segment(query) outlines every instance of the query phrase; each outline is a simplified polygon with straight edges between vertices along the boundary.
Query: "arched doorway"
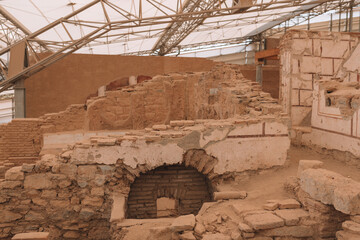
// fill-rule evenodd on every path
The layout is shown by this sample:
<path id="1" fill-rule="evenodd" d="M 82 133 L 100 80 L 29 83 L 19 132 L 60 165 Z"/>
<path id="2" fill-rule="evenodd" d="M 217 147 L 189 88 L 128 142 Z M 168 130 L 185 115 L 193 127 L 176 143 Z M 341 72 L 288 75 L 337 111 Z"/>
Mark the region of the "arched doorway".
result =
<path id="1" fill-rule="evenodd" d="M 127 218 L 146 218 L 169 217 L 190 214 L 197 214 L 204 202 L 211 201 L 211 188 L 207 179 L 206 176 L 198 172 L 194 167 L 187 167 L 184 165 L 171 165 L 169 166 L 162 166 L 140 175 L 131 185 L 127 204 L 128 208 L 127 213 Z"/>

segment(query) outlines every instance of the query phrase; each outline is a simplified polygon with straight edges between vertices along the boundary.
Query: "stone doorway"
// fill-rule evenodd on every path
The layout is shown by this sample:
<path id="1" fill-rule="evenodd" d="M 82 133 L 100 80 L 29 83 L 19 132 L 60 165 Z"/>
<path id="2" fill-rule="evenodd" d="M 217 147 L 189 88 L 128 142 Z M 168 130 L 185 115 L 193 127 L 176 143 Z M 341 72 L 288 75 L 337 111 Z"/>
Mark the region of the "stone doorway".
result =
<path id="1" fill-rule="evenodd" d="M 153 170 L 140 175 L 131 186 L 127 204 L 127 218 L 135 218 L 139 219 L 163 217 L 172 217 L 189 214 L 197 214 L 203 203 L 211 201 L 211 189 L 206 176 L 199 172 L 194 168 L 183 165 L 171 165 L 159 167 Z"/>

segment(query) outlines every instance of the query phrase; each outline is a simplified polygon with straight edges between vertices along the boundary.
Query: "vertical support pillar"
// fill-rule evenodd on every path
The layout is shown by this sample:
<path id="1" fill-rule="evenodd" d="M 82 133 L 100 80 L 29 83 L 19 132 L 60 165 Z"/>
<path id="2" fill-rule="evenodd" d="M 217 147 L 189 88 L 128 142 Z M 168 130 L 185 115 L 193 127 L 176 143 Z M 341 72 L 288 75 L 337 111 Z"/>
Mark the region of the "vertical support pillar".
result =
<path id="1" fill-rule="evenodd" d="M 24 79 L 23 79 L 16 82 L 14 88 L 15 107 L 15 118 L 25 118 L 26 116 L 26 110 L 25 106 L 26 106 L 25 92 Z"/>
<path id="2" fill-rule="evenodd" d="M 341 3 L 339 3 L 339 19 L 338 32 L 341 32 Z"/>
<path id="3" fill-rule="evenodd" d="M 353 26 L 353 12 L 354 0 L 352 0 L 350 3 L 350 11 L 349 26 L 349 32 L 352 32 L 353 28 L 352 30 Z"/>
<path id="4" fill-rule="evenodd" d="M 256 82 L 260 84 L 262 86 L 263 75 L 262 62 L 257 62 L 256 67 Z"/>
<path id="5" fill-rule="evenodd" d="M 333 14 L 330 14 L 330 24 L 329 31 L 332 32 L 333 30 Z"/>

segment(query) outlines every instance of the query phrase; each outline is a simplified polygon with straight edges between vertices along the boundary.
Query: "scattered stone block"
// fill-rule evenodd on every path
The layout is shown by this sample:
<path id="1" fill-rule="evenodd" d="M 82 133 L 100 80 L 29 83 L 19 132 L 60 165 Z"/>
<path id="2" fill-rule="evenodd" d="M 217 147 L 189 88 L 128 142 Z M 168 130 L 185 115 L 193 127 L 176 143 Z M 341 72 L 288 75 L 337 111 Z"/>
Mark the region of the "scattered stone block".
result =
<path id="1" fill-rule="evenodd" d="M 97 140 L 97 145 L 100 146 L 114 146 L 116 143 L 117 139 L 115 138 L 101 138 Z"/>
<path id="2" fill-rule="evenodd" d="M 29 173 L 32 172 L 35 166 L 35 164 L 23 164 L 22 167 L 21 171 Z"/>
<path id="3" fill-rule="evenodd" d="M 299 178 L 301 174 L 304 170 L 311 168 L 315 169 L 320 168 L 323 166 L 323 162 L 322 161 L 314 160 L 300 160 L 299 163 L 297 175 Z"/>
<path id="4" fill-rule="evenodd" d="M 355 216 L 350 216 L 350 219 L 355 222 L 360 224 L 360 215 L 353 215 Z"/>
<path id="5" fill-rule="evenodd" d="M 271 229 L 262 231 L 262 234 L 266 235 L 264 236 L 279 237 L 283 237 L 288 236 L 301 238 L 304 237 L 312 237 L 314 233 L 313 234 L 313 230 L 311 226 L 283 226 L 285 227 L 275 228 Z"/>
<path id="6" fill-rule="evenodd" d="M 251 233 L 254 232 L 254 228 L 253 230 L 251 227 L 244 223 L 240 222 L 238 226 L 240 231 L 243 232 Z"/>
<path id="7" fill-rule="evenodd" d="M 279 201 L 279 208 L 282 209 L 296 209 L 301 207 L 301 205 L 297 200 L 293 199 L 285 199 L 287 200 L 283 200 Z"/>
<path id="8" fill-rule="evenodd" d="M 356 234 L 359 234 L 359 238 L 360 236 L 360 224 L 352 221 L 347 221 L 343 222 L 342 226 L 345 231 Z"/>
<path id="9" fill-rule="evenodd" d="M 268 212 L 269 213 L 264 213 L 249 215 L 247 215 L 244 219 L 247 224 L 256 230 L 270 229 L 273 228 L 284 226 L 284 220 L 277 216 L 272 213 Z"/>
<path id="10" fill-rule="evenodd" d="M 360 214 L 360 183 L 336 173 L 323 169 L 307 169 L 302 172 L 300 178 L 300 186 L 302 190 L 310 195 L 314 199 L 320 201 L 325 204 L 332 204 L 336 210 L 340 211 L 346 214 L 355 215 Z"/>
<path id="11" fill-rule="evenodd" d="M 343 231 L 339 231 L 337 232 L 336 233 L 336 239 L 339 240 L 360 240 L 360 236 L 357 234 L 355 234 Z"/>
<path id="12" fill-rule="evenodd" d="M 263 205 L 263 209 L 271 211 L 275 210 L 279 207 L 279 203 L 277 202 L 271 202 Z"/>
<path id="13" fill-rule="evenodd" d="M 255 233 L 251 233 L 243 232 L 242 235 L 243 238 L 251 238 L 255 236 Z"/>
<path id="14" fill-rule="evenodd" d="M 309 213 L 305 211 L 302 209 L 284 209 L 280 210 L 276 210 L 275 213 L 275 214 L 285 220 L 285 225 L 291 226 L 296 225 L 297 225 L 301 219 L 309 216 Z"/>
<path id="15" fill-rule="evenodd" d="M 28 233 L 20 233 L 15 235 L 12 239 L 13 240 L 47 240 L 49 236 L 49 232 L 32 232 Z"/>
<path id="16" fill-rule="evenodd" d="M 171 229 L 176 232 L 187 231 L 191 231 L 194 229 L 195 225 L 195 216 L 192 214 L 188 215 L 186 215 L 178 217 L 175 219 L 171 226 Z"/>
<path id="17" fill-rule="evenodd" d="M 11 168 L 5 172 L 5 180 L 14 181 L 20 181 L 24 179 L 24 174 L 21 170 L 22 168 L 20 165 L 19 167 L 15 167 Z"/>
<path id="18" fill-rule="evenodd" d="M 165 125 L 153 125 L 152 129 L 156 131 L 162 131 L 167 130 L 167 126 Z"/>
<path id="19" fill-rule="evenodd" d="M 193 232 L 189 231 L 187 231 L 180 235 L 180 240 L 196 240 L 195 235 L 194 237 Z"/>
<path id="20" fill-rule="evenodd" d="M 207 233 L 203 236 L 202 240 L 221 240 L 219 239 L 224 240 L 232 240 L 230 236 L 219 233 L 211 234 L 213 233 Z"/>
<path id="21" fill-rule="evenodd" d="M 243 191 L 225 191 L 223 192 L 214 192 L 214 200 L 220 200 L 237 199 L 243 199 L 247 197 L 247 192 Z"/>

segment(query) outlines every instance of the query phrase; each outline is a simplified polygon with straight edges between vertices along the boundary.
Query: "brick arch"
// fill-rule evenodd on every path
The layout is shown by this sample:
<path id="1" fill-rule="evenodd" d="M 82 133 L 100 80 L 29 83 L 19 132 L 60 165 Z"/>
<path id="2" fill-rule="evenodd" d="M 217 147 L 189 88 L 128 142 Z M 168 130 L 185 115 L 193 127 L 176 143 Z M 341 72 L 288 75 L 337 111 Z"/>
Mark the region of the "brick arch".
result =
<path id="1" fill-rule="evenodd" d="M 173 214 L 173 216 L 192 214 L 197 214 L 204 202 L 211 201 L 211 187 L 209 186 L 209 182 L 206 176 L 193 167 L 182 164 L 178 164 L 176 165 L 166 165 L 156 168 L 145 173 L 140 174 L 131 185 L 127 203 L 128 208 L 127 213 L 127 218 L 154 218 L 158 217 L 159 213 L 157 210 L 157 200 L 160 198 L 168 198 L 176 201 L 176 209 Z"/>

